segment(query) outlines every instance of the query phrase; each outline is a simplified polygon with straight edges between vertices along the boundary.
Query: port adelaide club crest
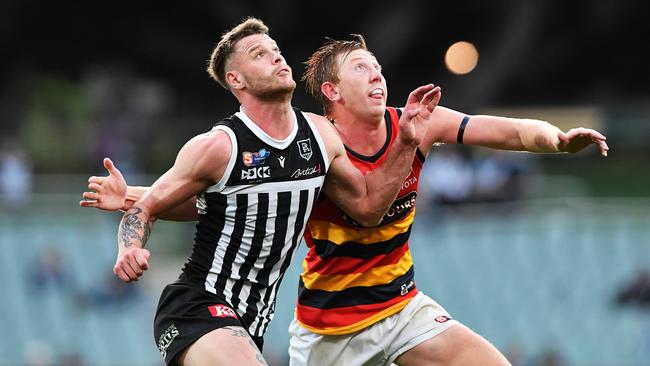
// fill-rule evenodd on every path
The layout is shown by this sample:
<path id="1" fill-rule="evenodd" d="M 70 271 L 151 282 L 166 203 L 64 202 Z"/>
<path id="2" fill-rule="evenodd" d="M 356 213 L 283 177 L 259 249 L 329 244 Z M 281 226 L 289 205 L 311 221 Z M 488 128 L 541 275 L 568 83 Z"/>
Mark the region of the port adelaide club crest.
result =
<path id="1" fill-rule="evenodd" d="M 311 146 L 311 141 L 308 137 L 307 139 L 297 141 L 297 143 L 299 150 L 300 156 L 304 159 L 309 161 L 312 156 L 313 152 Z"/>

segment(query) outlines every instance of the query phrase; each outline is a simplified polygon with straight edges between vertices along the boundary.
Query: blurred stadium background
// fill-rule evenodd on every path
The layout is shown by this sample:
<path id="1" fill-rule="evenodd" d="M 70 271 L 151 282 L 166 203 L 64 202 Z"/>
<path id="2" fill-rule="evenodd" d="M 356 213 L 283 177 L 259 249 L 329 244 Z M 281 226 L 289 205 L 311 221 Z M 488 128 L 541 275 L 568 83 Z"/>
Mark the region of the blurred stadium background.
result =
<path id="1" fill-rule="evenodd" d="M 473 114 L 486 113 L 547 119 L 562 127 L 581 126 L 597 128 L 607 134 L 611 157 L 601 159 L 594 148 L 572 156 L 501 153 L 477 148 L 441 146 L 434 149 L 421 180 L 422 189 L 412 242 L 418 287 L 444 305 L 451 314 L 493 342 L 516 365 L 650 365 L 650 95 L 648 3 L 643 1 L 573 0 L 470 1 L 328 2 L 317 6 L 296 0 L 163 3 L 146 1 L 101 3 L 10 0 L 0 3 L 0 137 L 0 276 L 3 280 L 0 302 L 0 365 L 162 365 L 152 338 L 152 317 L 162 285 L 175 279 L 191 247 L 193 224 L 159 222 L 150 240 L 152 268 L 140 283 L 125 286 L 113 277 L 116 228 L 121 216 L 77 207 L 88 175 L 102 174 L 101 158 L 111 156 L 131 183 L 148 185 L 171 165 L 181 144 L 239 107 L 232 96 L 213 82 L 204 71 L 206 59 L 221 33 L 248 15 L 264 19 L 298 79 L 302 63 L 327 37 L 340 38 L 352 33 L 362 33 L 383 66 L 390 89 L 389 103 L 399 106 L 414 86 L 431 81 L 443 87 L 443 105 Z M 286 365 L 287 328 L 293 313 L 302 248 L 284 281 L 264 351 L 271 365 Z M 459 41 L 472 42 L 479 55 L 473 70 L 462 75 L 451 71 L 456 67 L 472 68 L 471 54 L 446 55 L 451 45 Z M 306 110 L 320 111 L 299 85 L 293 104 Z"/>

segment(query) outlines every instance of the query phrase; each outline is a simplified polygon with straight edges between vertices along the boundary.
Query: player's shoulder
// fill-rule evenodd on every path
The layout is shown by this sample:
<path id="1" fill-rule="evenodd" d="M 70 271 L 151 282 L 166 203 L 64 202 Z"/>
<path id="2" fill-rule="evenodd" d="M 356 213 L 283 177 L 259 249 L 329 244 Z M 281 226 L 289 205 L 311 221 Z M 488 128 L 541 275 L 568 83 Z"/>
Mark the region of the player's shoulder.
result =
<path id="1" fill-rule="evenodd" d="M 219 128 L 215 128 L 211 130 L 195 136 L 186 143 L 185 147 L 194 151 L 213 154 L 229 154 L 232 147 L 231 138 L 226 130 Z"/>
<path id="2" fill-rule="evenodd" d="M 330 121 L 325 117 L 321 115 L 310 112 L 303 112 L 308 118 L 318 126 L 321 125 L 326 126 L 331 125 L 331 121 Z"/>
<path id="3" fill-rule="evenodd" d="M 306 112 L 306 116 L 311 120 L 321 136 L 327 144 L 333 140 L 335 142 L 340 141 L 340 138 L 333 125 L 331 121 L 325 117 L 314 113 Z"/>

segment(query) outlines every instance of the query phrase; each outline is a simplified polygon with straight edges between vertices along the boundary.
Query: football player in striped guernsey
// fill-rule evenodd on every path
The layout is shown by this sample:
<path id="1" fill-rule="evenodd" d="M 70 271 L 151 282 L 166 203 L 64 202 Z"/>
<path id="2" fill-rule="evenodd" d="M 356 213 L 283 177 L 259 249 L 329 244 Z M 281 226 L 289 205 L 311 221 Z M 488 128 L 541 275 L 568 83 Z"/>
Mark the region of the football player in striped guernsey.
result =
<path id="1" fill-rule="evenodd" d="M 149 251 L 144 248 L 157 216 L 197 196 L 192 215 L 198 218 L 193 250 L 178 280 L 163 289 L 154 321 L 154 332 L 157 345 L 167 364 L 194 365 L 235 365 L 266 364 L 260 353 L 264 334 L 273 316 L 276 293 L 295 250 L 301 239 L 308 219 L 321 190 L 359 222 L 373 226 L 380 221 L 402 185 L 424 132 L 422 126 L 440 99 L 440 89 L 430 84 L 418 88 L 409 95 L 403 116 L 397 126 L 392 152 L 381 168 L 365 175 L 352 164 L 334 127 L 325 117 L 293 109 L 291 101 L 296 82 L 276 43 L 268 34 L 268 29 L 259 19 L 249 18 L 224 34 L 212 54 L 208 71 L 214 79 L 233 94 L 241 105 L 240 111 L 217 123 L 210 132 L 194 137 L 181 148 L 173 166 L 131 205 L 126 210 L 118 230 L 118 257 L 113 272 L 125 282 L 137 281 L 148 268 Z M 89 188 L 96 192 L 84 194 L 86 198 L 97 199 L 102 190 L 100 179 L 91 178 Z"/>
<path id="2" fill-rule="evenodd" d="M 504 356 L 486 340 L 452 318 L 440 305 L 417 289 L 408 241 L 415 210 L 420 169 L 434 142 L 461 143 L 502 149 L 538 152 L 577 152 L 592 144 L 597 145 L 602 155 L 607 156 L 608 147 L 602 134 L 591 129 L 577 128 L 565 133 L 547 122 L 489 116 L 471 116 L 439 106 L 429 115 L 427 133 L 410 165 L 410 170 L 396 198 L 378 225 L 368 226 L 355 220 L 345 208 L 340 206 L 327 195 L 317 202 L 307 226 L 305 236 L 309 251 L 304 261 L 295 318 L 291 326 L 290 356 L 292 365 L 452 365 L 508 365 Z M 394 146 L 396 124 L 402 109 L 386 107 L 387 89 L 379 64 L 373 54 L 369 52 L 361 36 L 349 41 L 333 41 L 326 44 L 309 58 L 304 77 L 308 90 L 324 107 L 325 113 L 344 141 L 347 153 L 357 169 L 367 174 L 380 166 Z M 138 198 L 146 188 L 128 187 L 115 168 L 109 165 L 109 177 L 97 177 L 102 183 L 101 191 L 87 197 L 100 200 L 89 204 L 107 207 L 119 207 Z M 189 210 L 178 209 L 169 213 L 170 218 L 190 218 L 195 214 L 190 201 Z"/>

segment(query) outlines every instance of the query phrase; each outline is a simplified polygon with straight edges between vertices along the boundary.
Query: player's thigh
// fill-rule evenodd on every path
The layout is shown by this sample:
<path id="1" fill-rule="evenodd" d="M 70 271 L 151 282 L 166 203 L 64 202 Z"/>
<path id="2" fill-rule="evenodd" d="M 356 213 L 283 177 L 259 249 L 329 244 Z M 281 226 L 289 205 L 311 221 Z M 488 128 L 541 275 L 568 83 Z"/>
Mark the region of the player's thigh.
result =
<path id="1" fill-rule="evenodd" d="M 242 327 L 230 326 L 214 330 L 204 335 L 188 347 L 178 356 L 177 361 L 178 365 L 185 366 L 220 365 L 228 366 L 235 365 L 267 365 L 261 353 L 253 341 Z"/>
<path id="2" fill-rule="evenodd" d="M 508 361 L 491 343 L 462 324 L 458 323 L 438 335 L 427 340 L 399 356 L 394 362 L 400 366 L 425 365 L 435 365 L 456 366 L 467 365 L 498 366 L 511 365 Z"/>

